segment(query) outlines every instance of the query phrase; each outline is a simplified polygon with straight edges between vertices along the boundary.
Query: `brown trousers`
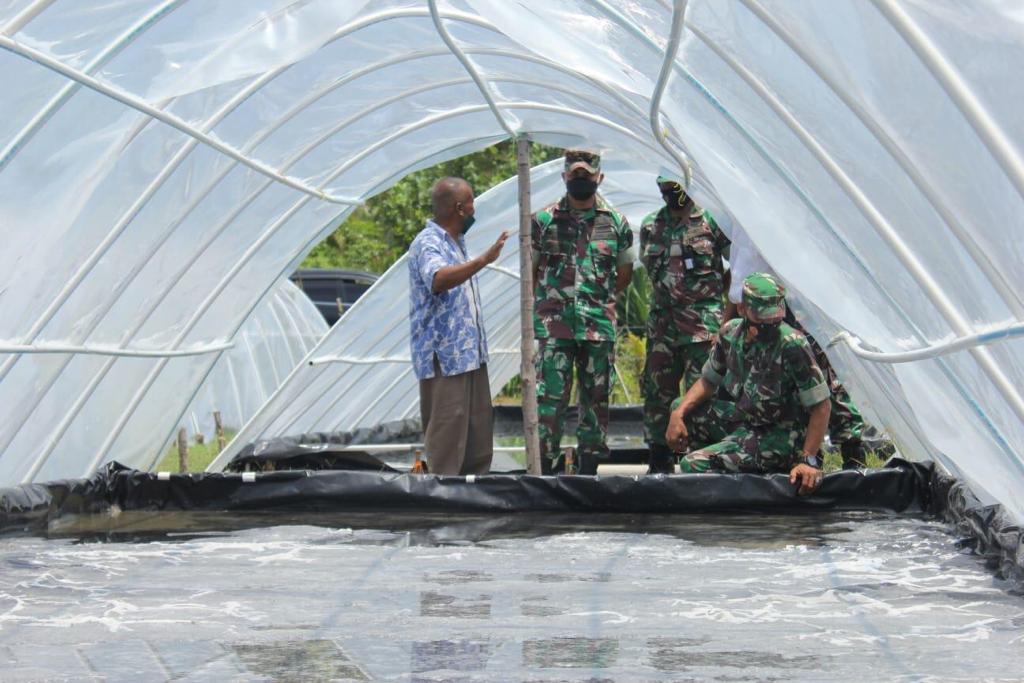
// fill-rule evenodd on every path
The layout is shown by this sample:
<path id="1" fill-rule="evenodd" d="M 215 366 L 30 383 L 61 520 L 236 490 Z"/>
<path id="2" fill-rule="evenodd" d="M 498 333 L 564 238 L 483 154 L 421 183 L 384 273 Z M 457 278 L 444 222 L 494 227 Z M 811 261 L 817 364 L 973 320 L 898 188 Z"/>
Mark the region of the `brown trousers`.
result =
<path id="1" fill-rule="evenodd" d="M 447 377 L 442 376 L 437 359 L 434 358 L 434 378 L 419 381 L 421 419 L 429 471 L 434 474 L 451 475 L 486 474 L 489 470 L 493 455 L 493 414 L 486 363 L 476 370 Z"/>

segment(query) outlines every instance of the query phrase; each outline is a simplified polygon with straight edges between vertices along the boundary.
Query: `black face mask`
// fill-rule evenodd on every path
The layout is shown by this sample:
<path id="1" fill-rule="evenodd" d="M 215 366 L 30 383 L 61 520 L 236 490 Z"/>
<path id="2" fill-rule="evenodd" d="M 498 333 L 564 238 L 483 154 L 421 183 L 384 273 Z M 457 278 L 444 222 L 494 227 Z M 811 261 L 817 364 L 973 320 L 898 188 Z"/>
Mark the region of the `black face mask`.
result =
<path id="1" fill-rule="evenodd" d="M 662 196 L 666 204 L 670 208 L 683 208 L 688 197 L 681 187 L 677 185 L 673 189 L 666 191 L 662 191 Z"/>
<path id="2" fill-rule="evenodd" d="M 756 339 L 760 341 L 765 341 L 769 342 L 778 338 L 781 321 L 767 323 L 769 322 L 755 323 L 748 320 L 745 322 L 749 329 L 757 330 Z"/>
<path id="3" fill-rule="evenodd" d="M 572 198 L 581 201 L 589 199 L 597 192 L 598 182 L 585 177 L 573 177 L 566 182 L 566 187 L 569 194 Z"/>

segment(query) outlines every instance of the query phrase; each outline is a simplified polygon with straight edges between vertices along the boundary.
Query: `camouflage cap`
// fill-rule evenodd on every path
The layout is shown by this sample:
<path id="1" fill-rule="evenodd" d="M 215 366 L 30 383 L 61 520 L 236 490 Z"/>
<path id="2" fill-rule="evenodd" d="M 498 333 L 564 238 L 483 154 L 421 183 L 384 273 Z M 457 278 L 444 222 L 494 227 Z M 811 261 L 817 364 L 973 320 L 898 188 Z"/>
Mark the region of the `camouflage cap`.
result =
<path id="1" fill-rule="evenodd" d="M 774 277 L 766 273 L 756 272 L 747 276 L 744 280 L 742 292 L 742 300 L 753 319 L 757 322 L 771 323 L 781 321 L 785 315 L 785 286 Z"/>
<path id="2" fill-rule="evenodd" d="M 599 154 L 583 150 L 566 150 L 564 156 L 564 168 L 565 172 L 570 172 L 579 167 L 585 168 L 589 174 L 594 174 L 600 172 L 600 166 L 601 158 Z"/>

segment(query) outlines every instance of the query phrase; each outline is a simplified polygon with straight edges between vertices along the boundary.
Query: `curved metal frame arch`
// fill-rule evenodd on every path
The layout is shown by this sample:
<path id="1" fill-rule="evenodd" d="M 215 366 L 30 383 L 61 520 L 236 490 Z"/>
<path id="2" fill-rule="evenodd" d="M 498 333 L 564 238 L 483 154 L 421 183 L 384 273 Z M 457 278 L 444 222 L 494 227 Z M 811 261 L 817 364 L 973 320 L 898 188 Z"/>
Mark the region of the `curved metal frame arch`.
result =
<path id="1" fill-rule="evenodd" d="M 458 116 L 489 110 L 488 105 L 474 105 L 459 108 L 424 118 L 388 136 L 349 159 L 323 180 L 324 186 L 374 152 L 398 138 L 437 122 Z M 100 447 L 100 451 L 91 461 L 88 471 L 90 475 L 97 468 L 152 384 L 165 366 L 166 362 L 159 362 L 150 372 L 146 379 L 131 398 L 128 406 Z M 596 116 L 585 116 L 578 112 L 557 106 L 532 103 L 500 103 L 501 108 L 549 111 L 587 119 L 616 131 L 657 152 L 658 150 L 628 129 Z M 301 199 L 257 239 L 221 281 L 226 284 L 252 256 L 277 230 L 310 200 L 310 195 Z M 223 286 L 210 293 L 172 342 L 172 346 L 179 344 L 195 325 L 219 294 Z"/>
<path id="2" fill-rule="evenodd" d="M 772 168 L 795 192 L 821 222 L 868 275 L 870 281 L 875 282 L 865 264 L 858 259 L 852 250 L 839 235 L 794 179 L 790 178 L 740 123 L 731 117 L 711 93 L 684 68 L 676 62 L 675 68 L 683 73 L 689 83 L 695 87 L 741 134 L 759 153 Z M 619 14 L 612 11 L 611 18 L 618 23 L 627 24 L 626 28 L 660 54 L 660 49 L 637 27 Z M 979 413 L 1003 448 L 1009 448 L 1005 440 L 984 413 Z M 951 381 L 958 387 L 965 399 L 977 410 L 976 404 L 965 394 L 965 390 L 960 382 L 948 369 L 944 368 Z M 891 302 L 895 310 L 901 311 L 898 305 L 884 290 L 879 290 L 882 295 Z M 913 327 L 913 323 L 904 315 L 904 319 Z M 603 9 L 608 10 L 606 5 Z"/>
<path id="3" fill-rule="evenodd" d="M 1024 162 L 1007 134 L 991 115 L 945 56 L 929 39 L 908 14 L 891 0 L 870 0 L 906 43 L 918 56 L 922 63 L 938 82 L 1000 166 L 1020 196 L 1024 199 Z"/>
<path id="4" fill-rule="evenodd" d="M 954 212 L 943 199 L 941 194 L 912 161 L 905 150 L 887 128 L 847 91 L 841 87 L 834 74 L 830 73 L 797 39 L 756 0 L 740 0 L 744 6 L 792 50 L 821 80 L 838 99 L 843 102 L 886 151 L 925 197 L 953 234 L 966 250 L 1017 318 L 1024 318 L 1024 300 L 1018 288 L 1014 288 L 980 246 L 964 229 Z"/>
<path id="5" fill-rule="evenodd" d="M 182 5 L 187 0 L 165 0 L 165 2 L 144 16 L 102 51 L 82 69 L 84 73 L 91 75 L 111 60 L 140 35 Z M 9 144 L 0 153 L 0 173 L 9 162 L 18 152 L 52 116 L 64 104 L 83 86 L 79 83 L 71 81 L 64 86 L 22 130 L 18 132 Z M 47 0 L 46 5 L 50 4 L 55 0 Z M 6 28 L 2 33 L 11 34 Z"/>
<path id="6" fill-rule="evenodd" d="M 703 31 L 691 26 L 691 32 L 738 75 L 772 110 L 818 161 L 821 166 L 845 193 L 888 246 L 945 320 L 961 336 L 967 336 L 975 332 L 963 317 L 892 226 L 852 179 L 844 172 L 830 155 L 761 82 L 757 77 L 718 46 Z M 1001 370 L 987 349 L 972 346 L 969 351 L 985 373 L 1014 411 L 1024 424 L 1024 399 Z"/>
<path id="7" fill-rule="evenodd" d="M 112 359 L 98 371 L 81 396 L 63 417 L 57 428 L 51 434 L 46 446 L 35 464 L 30 471 L 29 476 L 34 476 L 45 462 L 92 394 L 113 366 Z M 382 103 L 376 103 L 358 115 L 351 117 L 340 125 L 329 131 L 289 159 L 282 167 L 287 169 L 306 154 L 319 146 L 326 139 L 336 134 L 340 129 L 363 116 L 379 106 L 385 106 L 405 96 L 418 93 L 436 87 L 445 87 L 453 82 L 452 81 L 420 87 L 401 94 Z M 192 318 L 186 324 L 185 330 L 177 336 L 171 344 L 172 348 L 176 347 L 183 339 L 185 333 L 194 327 L 202 313 L 213 303 L 209 295 Z M 242 266 L 247 263 L 253 252 L 247 252 L 236 265 L 236 269 L 229 271 L 214 290 L 214 294 L 219 295 Z M 164 298 L 171 291 L 169 286 L 162 295 L 155 300 L 148 314 L 136 324 L 130 333 L 129 340 L 137 333 L 157 309 Z M 239 213 L 235 212 L 229 219 L 222 222 L 212 232 L 204 247 L 203 251 L 225 230 Z M 38 404 L 46 393 L 55 383 L 59 375 L 71 360 L 69 358 L 60 369 L 52 375 L 51 379 L 43 390 L 37 393 L 33 406 Z M 348 163 L 353 165 L 370 153 L 383 146 L 399 136 L 385 138 L 376 145 L 366 149 L 359 155 L 350 159 Z M 522 105 L 516 105 L 526 108 L 535 108 L 563 113 L 570 113 L 568 109 L 546 105 L 526 103 Z M 239 208 L 243 209 L 261 193 L 271 186 L 271 182 L 265 182 L 263 186 L 254 191 L 247 199 L 239 204 Z M 632 135 L 629 130 L 595 116 L 591 119 L 608 126 L 624 134 Z M 14 430 L 0 451 L 4 450 L 16 437 L 20 430 Z M 344 166 L 332 175 L 339 175 L 348 168 Z M 576 95 L 581 99 L 586 100 L 590 97 L 583 95 Z M 180 272 L 187 272 L 188 265 Z M 464 79 L 459 79 L 458 82 L 469 82 Z M 402 129 L 411 133 L 413 129 Z M 226 169 L 223 175 L 227 174 L 230 169 Z M 96 323 L 100 322 L 97 316 Z M 529 82 L 526 78 L 521 80 Z M 434 122 L 427 120 L 428 124 Z M 146 260 L 140 260 L 140 264 Z M 89 329 L 95 329 L 95 325 Z M 642 143 L 641 139 L 636 141 Z M 446 118 L 442 116 L 436 118 Z M 503 78 L 498 80 L 507 80 Z"/>
<path id="8" fill-rule="evenodd" d="M 861 260 L 797 182 L 788 175 L 740 122 L 736 120 L 703 84 L 677 61 L 675 67 L 742 136 L 797 195 L 813 214 L 839 243 L 885 299 L 889 301 L 894 310 L 925 344 L 927 339 L 909 316 L 887 291 L 882 289 L 866 264 Z M 943 373 L 971 409 L 984 424 L 997 444 L 1024 470 L 1024 464 L 1017 462 L 1015 452 L 1003 434 L 975 400 L 959 378 L 943 360 L 937 360 Z M 613 11 L 608 16 L 618 23 L 627 25 L 628 30 L 655 51 L 660 50 L 642 30 L 626 18 Z M 604 10 L 608 9 L 601 0 L 595 0 Z"/>
<path id="9" fill-rule="evenodd" d="M 272 72 L 257 80 L 245 88 L 223 107 L 216 117 L 211 117 L 221 121 L 224 116 L 244 101 L 260 88 L 285 70 L 280 68 L 279 70 Z M 137 213 L 148 199 L 158 190 L 185 156 L 194 148 L 194 144 L 187 143 L 185 148 L 176 157 L 161 174 L 148 188 L 150 191 L 145 198 L 138 202 L 131 213 Z M 399 16 L 413 16 L 422 15 L 422 12 L 392 12 L 385 15 L 379 15 L 365 19 L 355 23 L 355 27 L 347 27 L 340 30 L 332 40 L 335 40 L 353 31 L 374 23 Z M 164 238 L 154 244 L 155 249 L 158 249 L 165 239 L 169 237 L 172 231 L 199 202 L 208 195 L 208 194 L 219 181 L 228 175 L 235 166 L 231 165 L 223 171 L 197 199 L 192 204 L 186 212 L 178 219 L 171 223 L 168 230 L 165 234 Z M 44 457 L 37 461 L 37 463 L 32 469 L 31 477 L 45 461 L 52 449 L 55 445 L 66 429 L 77 415 L 83 405 L 81 402 L 76 402 L 70 413 L 64 417 L 70 418 L 62 421 L 62 427 L 52 434 L 51 448 Z M 569 71 L 563 67 L 538 58 L 532 58 L 532 56 L 517 55 L 508 51 L 489 49 L 488 48 L 473 51 L 482 53 L 511 58 L 525 58 L 529 60 L 558 70 L 571 75 Z M 249 144 L 246 145 L 245 149 L 252 149 L 267 138 L 272 132 L 285 123 L 300 112 L 305 107 L 297 107 L 291 111 L 289 115 L 278 121 L 266 131 Z M 111 366 L 112 362 L 101 370 L 97 375 L 95 379 L 86 390 L 86 394 L 91 395 Z M 614 92 L 607 87 L 603 87 L 592 79 L 582 78 L 581 80 L 606 92 Z M 492 26 L 486 23 L 471 17 L 471 23 L 494 30 Z M 352 74 L 351 78 L 344 79 L 340 82 L 336 82 L 328 91 L 334 88 L 339 87 L 341 83 L 348 82 L 358 74 Z M 184 269 L 181 274 L 159 299 L 160 302 L 173 285 L 183 276 Z M 363 75 L 370 73 L 374 70 L 372 67 L 361 71 L 358 75 Z M 216 121 L 209 121 L 203 126 L 210 128 L 216 125 Z M 133 216 L 128 216 L 121 229 L 127 226 Z M 48 386 L 39 396 L 36 405 L 49 388 Z M 16 436 L 16 431 L 7 441 L 8 445 Z M 462 20 L 463 15 L 450 17 L 450 18 Z M 138 269 L 129 276 L 133 279 L 138 273 Z M 382 68 L 393 63 L 389 60 L 386 64 L 376 68 Z M 255 196 L 250 196 L 246 201 L 248 202 L 253 200 Z M 583 95 L 577 95 L 582 99 L 590 99 Z M 101 316 L 96 318 L 97 324 L 101 320 Z M 113 300 L 106 309 L 107 311 L 113 304 Z M 317 98 L 305 103 L 307 106 Z M 147 259 L 141 259 L 139 263 L 144 263 Z M 115 240 L 110 238 L 107 242 L 111 243 Z M 142 324 L 150 317 L 147 315 Z M 0 370 L 0 379 L 4 371 Z M 54 382 L 57 375 L 60 371 L 54 375 Z M 442 50 L 437 54 L 445 54 Z M 290 167 L 290 163 L 284 167 L 286 168 Z M 159 302 L 153 305 L 155 309 Z M 141 323 L 136 329 L 141 329 Z M 264 187 L 271 185 L 268 182 Z M 409 57 L 403 56 L 403 60 Z M 1 453 L 6 447 L 0 450 Z M 620 94 L 617 99 L 621 98 Z M 218 235 L 220 231 L 216 231 Z M 52 386 L 52 381 L 49 386 Z"/>

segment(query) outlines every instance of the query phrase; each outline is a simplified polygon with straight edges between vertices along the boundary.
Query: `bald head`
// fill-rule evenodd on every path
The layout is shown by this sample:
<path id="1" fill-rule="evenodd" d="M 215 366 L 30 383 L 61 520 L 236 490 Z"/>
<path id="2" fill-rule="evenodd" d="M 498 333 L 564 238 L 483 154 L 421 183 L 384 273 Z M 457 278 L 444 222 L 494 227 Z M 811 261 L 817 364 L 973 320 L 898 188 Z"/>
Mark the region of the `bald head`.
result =
<path id="1" fill-rule="evenodd" d="M 447 222 L 452 221 L 458 214 L 458 205 L 463 205 L 472 202 L 472 190 L 468 182 L 462 178 L 446 177 L 437 181 L 432 190 L 432 208 L 435 221 L 443 225 Z"/>

